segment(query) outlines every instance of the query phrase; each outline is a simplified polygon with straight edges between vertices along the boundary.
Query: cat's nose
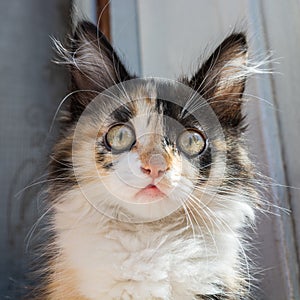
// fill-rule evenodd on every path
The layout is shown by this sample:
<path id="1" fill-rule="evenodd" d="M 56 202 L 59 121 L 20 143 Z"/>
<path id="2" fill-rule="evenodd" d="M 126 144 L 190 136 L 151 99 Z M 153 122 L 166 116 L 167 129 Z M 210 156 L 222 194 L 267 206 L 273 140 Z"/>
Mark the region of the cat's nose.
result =
<path id="1" fill-rule="evenodd" d="M 154 166 L 150 165 L 151 166 L 141 167 L 142 172 L 148 175 L 154 179 L 155 179 L 162 176 L 165 173 L 166 169 L 164 169 L 158 166 Z"/>
<path id="2" fill-rule="evenodd" d="M 153 155 L 152 155 L 147 163 L 142 164 L 141 168 L 142 172 L 148 175 L 154 179 L 161 177 L 167 170 L 167 166 L 165 160 L 161 155 L 157 154 Z"/>

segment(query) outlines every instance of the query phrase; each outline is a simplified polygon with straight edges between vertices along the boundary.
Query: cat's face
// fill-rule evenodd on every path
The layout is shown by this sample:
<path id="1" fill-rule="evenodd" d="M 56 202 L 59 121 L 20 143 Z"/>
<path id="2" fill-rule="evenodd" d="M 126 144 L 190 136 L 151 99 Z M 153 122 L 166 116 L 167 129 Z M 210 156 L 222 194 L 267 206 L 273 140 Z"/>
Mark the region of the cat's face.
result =
<path id="1" fill-rule="evenodd" d="M 100 211 L 107 210 L 107 205 L 117 206 L 138 217 L 145 219 L 157 219 L 169 214 L 182 205 L 200 188 L 205 187 L 211 172 L 213 159 L 212 151 L 216 146 L 216 142 L 225 144 L 224 139 L 215 137 L 208 129 L 211 125 L 211 120 L 203 115 L 214 114 L 202 99 L 193 98 L 199 107 L 197 113 L 191 114 L 186 104 L 195 92 L 182 84 L 171 81 L 166 82 L 156 79 L 136 79 L 113 87 L 91 101 L 78 121 L 73 138 L 73 167 L 81 187 L 85 191 L 88 185 L 87 196 Z M 214 120 L 213 126 L 218 128 L 219 122 Z M 96 199 L 107 199 L 102 204 Z M 168 99 L 162 99 L 162 94 L 168 95 Z M 222 167 L 219 163 L 218 170 Z"/>
<path id="2" fill-rule="evenodd" d="M 152 79 L 137 80 L 129 75 L 104 37 L 97 41 L 97 31 L 89 24 L 82 24 L 75 34 L 77 40 L 72 59 L 77 63 L 71 67 L 75 93 L 71 100 L 70 119 L 67 126 L 66 135 L 56 147 L 56 160 L 70 163 L 72 170 L 67 171 L 73 189 L 81 189 L 86 199 L 101 212 L 120 219 L 122 214 L 129 221 L 154 220 L 164 217 L 180 207 L 189 208 L 189 204 L 199 209 L 200 203 L 206 206 L 216 207 L 216 203 L 210 204 L 212 196 L 211 190 L 217 193 L 218 188 L 225 193 L 224 185 L 234 171 L 239 176 L 251 177 L 249 164 L 241 140 L 241 99 L 244 88 L 247 48 L 243 35 L 239 34 L 228 37 L 211 57 L 190 80 L 182 79 L 183 83 L 197 90 L 208 101 L 188 103 L 196 93 L 182 93 L 176 82 L 165 82 Z M 219 170 L 222 177 L 209 181 L 213 169 Z M 213 156 L 218 152 L 225 154 L 222 163 Z M 162 99 L 161 89 L 168 90 L 168 99 Z M 207 121 L 207 114 L 214 114 L 215 117 Z M 249 172 L 237 171 L 248 167 Z M 61 167 L 53 161 L 54 169 Z M 221 129 L 218 135 L 210 133 Z M 61 184 L 58 190 L 65 190 Z M 191 112 L 198 109 L 197 115 Z"/>
<path id="3" fill-rule="evenodd" d="M 147 203 L 162 200 L 166 202 L 170 198 L 177 198 L 183 201 L 185 197 L 181 194 L 190 193 L 197 179 L 200 159 L 206 148 L 206 141 L 205 134 L 201 129 L 200 124 L 194 124 L 186 128 L 177 121 L 169 117 L 162 102 L 143 90 L 144 95 L 137 100 L 130 103 L 127 108 L 129 115 L 126 121 L 116 114 L 109 120 L 108 125 L 97 138 L 96 155 L 96 162 L 100 175 L 103 174 L 103 180 L 113 194 L 123 201 L 134 203 Z M 173 189 L 177 189 L 176 196 Z M 120 107 L 119 111 L 126 108 Z"/>

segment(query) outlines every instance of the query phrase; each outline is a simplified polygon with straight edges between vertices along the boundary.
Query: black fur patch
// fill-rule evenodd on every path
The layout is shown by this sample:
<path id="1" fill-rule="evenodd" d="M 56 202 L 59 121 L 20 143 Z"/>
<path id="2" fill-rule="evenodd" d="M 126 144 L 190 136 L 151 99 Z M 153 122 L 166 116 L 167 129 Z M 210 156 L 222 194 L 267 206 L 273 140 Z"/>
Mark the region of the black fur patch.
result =
<path id="1" fill-rule="evenodd" d="M 126 105 L 122 105 L 117 109 L 113 111 L 112 116 L 112 117 L 116 122 L 125 123 L 129 122 L 129 120 L 133 118 L 133 113 L 130 107 L 131 106 Z"/>

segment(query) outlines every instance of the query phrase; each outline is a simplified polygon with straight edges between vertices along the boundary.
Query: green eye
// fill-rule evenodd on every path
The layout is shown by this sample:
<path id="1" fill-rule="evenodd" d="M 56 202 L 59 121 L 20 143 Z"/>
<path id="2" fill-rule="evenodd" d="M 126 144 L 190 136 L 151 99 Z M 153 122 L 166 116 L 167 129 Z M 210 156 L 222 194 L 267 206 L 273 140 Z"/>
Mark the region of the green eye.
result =
<path id="1" fill-rule="evenodd" d="M 180 134 L 177 140 L 177 142 L 179 149 L 187 155 L 187 156 L 192 157 L 196 156 L 203 152 L 206 146 L 206 142 L 205 138 L 203 134 L 197 130 L 193 129 L 187 129 Z"/>
<path id="2" fill-rule="evenodd" d="M 135 142 L 135 134 L 133 130 L 133 129 L 126 125 L 122 124 L 117 124 L 110 128 L 106 134 L 105 138 L 105 142 L 107 149 L 113 151 L 118 152 L 122 152 L 128 150 L 132 147 Z"/>

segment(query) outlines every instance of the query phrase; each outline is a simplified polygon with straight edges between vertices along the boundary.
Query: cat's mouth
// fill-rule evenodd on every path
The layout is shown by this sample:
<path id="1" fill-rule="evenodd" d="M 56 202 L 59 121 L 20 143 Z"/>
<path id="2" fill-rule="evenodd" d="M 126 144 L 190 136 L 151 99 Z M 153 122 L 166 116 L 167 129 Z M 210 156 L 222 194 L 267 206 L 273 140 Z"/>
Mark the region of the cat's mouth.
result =
<path id="1" fill-rule="evenodd" d="M 138 198 L 148 198 L 152 200 L 156 200 L 159 198 L 163 198 L 166 196 L 157 186 L 153 184 L 150 184 L 148 185 L 137 193 L 135 197 Z"/>

